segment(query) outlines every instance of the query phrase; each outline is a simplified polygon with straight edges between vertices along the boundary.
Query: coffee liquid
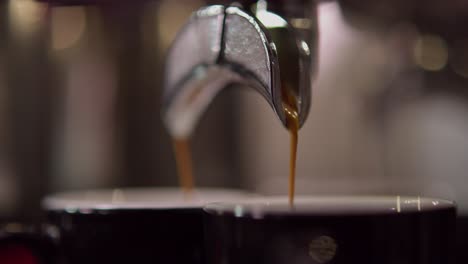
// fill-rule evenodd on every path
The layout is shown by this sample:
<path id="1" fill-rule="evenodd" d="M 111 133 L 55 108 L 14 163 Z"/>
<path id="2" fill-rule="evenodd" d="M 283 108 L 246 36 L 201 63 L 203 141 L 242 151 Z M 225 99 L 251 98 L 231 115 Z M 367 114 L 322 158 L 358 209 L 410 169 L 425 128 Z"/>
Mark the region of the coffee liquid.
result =
<path id="1" fill-rule="evenodd" d="M 299 103 L 297 99 L 299 94 L 300 80 L 298 73 L 300 73 L 301 69 L 298 62 L 301 55 L 299 53 L 297 46 L 297 38 L 288 27 L 274 27 L 269 29 L 270 36 L 274 39 L 276 50 L 278 57 L 278 63 L 280 70 L 280 79 L 282 106 L 285 114 L 286 120 L 285 124 L 290 134 L 289 186 L 288 189 L 290 206 L 294 204 L 295 183 L 296 159 L 298 139 L 299 119 Z"/>
<path id="2" fill-rule="evenodd" d="M 190 140 L 186 138 L 173 138 L 173 143 L 176 162 L 179 179 L 179 184 L 182 188 L 185 194 L 189 195 L 193 189 L 194 185 L 193 173 L 192 158 L 190 147 Z"/>
<path id="3" fill-rule="evenodd" d="M 288 90 L 287 86 L 282 86 L 285 87 L 282 91 L 283 95 L 283 108 L 285 112 L 286 120 L 286 126 L 290 134 L 290 149 L 289 172 L 289 183 L 288 192 L 290 205 L 292 206 L 294 202 L 295 186 L 296 163 L 298 138 L 299 120 L 296 98 L 290 94 L 290 90 Z M 190 194 L 194 187 L 194 183 L 192 159 L 190 144 L 190 140 L 186 138 L 173 138 L 173 144 L 179 180 L 179 184 L 186 195 Z"/>
<path id="4" fill-rule="evenodd" d="M 283 84 L 282 89 L 283 107 L 285 112 L 286 118 L 286 126 L 289 131 L 290 135 L 290 149 L 289 172 L 289 189 L 288 187 L 289 203 L 292 207 L 294 203 L 295 185 L 296 164 L 297 150 L 298 138 L 299 122 L 299 118 L 297 102 L 296 97 L 291 94 L 291 89 L 287 85 Z"/>
<path id="5" fill-rule="evenodd" d="M 295 36 L 291 35 L 291 31 L 286 28 L 269 28 L 270 34 L 275 41 L 281 74 L 281 97 L 286 119 L 286 126 L 290 134 L 290 149 L 289 172 L 289 184 L 288 188 L 289 200 L 291 207 L 294 203 L 295 185 L 296 160 L 297 150 L 299 124 L 298 103 L 297 99 L 299 84 L 299 79 L 297 74 L 300 70 L 298 62 L 299 55 L 297 50 L 290 48 L 297 45 Z M 189 143 L 189 140 L 185 138 L 174 138 L 173 140 L 180 185 L 187 195 L 194 187 L 192 160 Z M 198 96 L 200 89 L 197 89 L 189 96 L 188 103 Z"/>

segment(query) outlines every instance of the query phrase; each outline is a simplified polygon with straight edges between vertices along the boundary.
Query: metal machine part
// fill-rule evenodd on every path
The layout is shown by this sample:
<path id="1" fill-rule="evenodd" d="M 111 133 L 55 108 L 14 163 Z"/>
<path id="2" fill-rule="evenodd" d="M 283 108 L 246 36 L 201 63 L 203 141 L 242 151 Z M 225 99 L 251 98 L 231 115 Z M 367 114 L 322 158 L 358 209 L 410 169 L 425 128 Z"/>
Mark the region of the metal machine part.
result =
<path id="1" fill-rule="evenodd" d="M 207 6 L 196 11 L 177 36 L 167 56 L 165 68 L 164 98 L 162 112 L 164 121 L 171 135 L 175 137 L 188 137 L 194 130 L 199 119 L 212 101 L 220 91 L 227 87 L 239 85 L 252 88 L 264 96 L 275 112 L 282 123 L 286 126 L 286 118 L 284 110 L 281 86 L 285 83 L 289 84 L 291 92 L 296 100 L 300 126 L 304 125 L 310 106 L 310 88 L 312 67 L 316 52 L 317 27 L 315 10 L 311 4 L 295 10 L 282 5 L 272 5 L 275 12 L 270 11 L 267 1 L 258 1 L 251 5 L 250 11 L 240 4 Z"/>

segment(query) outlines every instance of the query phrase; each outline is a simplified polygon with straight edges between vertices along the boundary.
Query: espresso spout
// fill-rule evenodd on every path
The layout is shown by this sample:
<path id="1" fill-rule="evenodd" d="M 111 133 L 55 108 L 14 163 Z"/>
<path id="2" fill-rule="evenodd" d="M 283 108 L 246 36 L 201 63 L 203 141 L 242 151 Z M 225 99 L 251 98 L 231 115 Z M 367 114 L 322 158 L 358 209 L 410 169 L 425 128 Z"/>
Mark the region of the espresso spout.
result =
<path id="1" fill-rule="evenodd" d="M 300 125 L 304 125 L 310 106 L 310 89 L 312 65 L 315 54 L 316 30 L 312 29 L 316 23 L 309 28 L 298 28 L 294 26 L 295 20 L 307 18 L 284 17 L 277 13 L 269 11 L 267 1 L 258 1 L 251 9 L 238 5 L 213 5 L 202 8 L 195 12 L 177 36 L 168 53 L 165 66 L 164 99 L 162 112 L 164 121 L 171 135 L 177 137 L 188 137 L 196 126 L 199 119 L 217 94 L 226 87 L 241 86 L 252 88 L 264 96 L 282 123 L 286 126 L 286 120 L 281 89 L 285 82 L 291 86 L 290 90 L 296 98 Z M 308 21 L 315 21 L 312 16 Z"/>

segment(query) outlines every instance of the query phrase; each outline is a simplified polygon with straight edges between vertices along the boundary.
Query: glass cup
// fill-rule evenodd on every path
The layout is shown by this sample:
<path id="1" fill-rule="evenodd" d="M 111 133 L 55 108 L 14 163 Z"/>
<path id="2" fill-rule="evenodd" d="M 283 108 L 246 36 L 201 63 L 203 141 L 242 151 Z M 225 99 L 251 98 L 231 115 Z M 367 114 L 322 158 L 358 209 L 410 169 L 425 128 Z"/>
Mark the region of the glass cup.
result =
<path id="1" fill-rule="evenodd" d="M 204 207 L 205 245 L 208 264 L 238 264 L 242 263 L 271 264 L 355 264 L 377 263 L 382 264 L 434 264 L 451 263 L 452 259 L 453 240 L 455 225 L 456 207 L 454 203 L 446 200 L 418 197 L 388 196 L 371 197 L 343 196 L 329 196 L 325 197 L 297 197 L 293 207 L 289 206 L 287 197 L 256 198 L 239 202 L 210 204 Z"/>
<path id="2" fill-rule="evenodd" d="M 40 230 L 26 230 L 12 225 L 0 231 L 0 263 L 51 263 L 75 264 L 88 263 L 170 263 L 201 264 L 205 263 L 204 258 L 203 206 L 207 203 L 252 197 L 254 195 L 238 190 L 229 189 L 199 188 L 188 194 L 177 188 L 136 188 L 128 189 L 90 190 L 61 193 L 49 196 L 43 202 L 44 213 L 47 217 Z M 29 262 L 22 262 L 26 256 Z"/>

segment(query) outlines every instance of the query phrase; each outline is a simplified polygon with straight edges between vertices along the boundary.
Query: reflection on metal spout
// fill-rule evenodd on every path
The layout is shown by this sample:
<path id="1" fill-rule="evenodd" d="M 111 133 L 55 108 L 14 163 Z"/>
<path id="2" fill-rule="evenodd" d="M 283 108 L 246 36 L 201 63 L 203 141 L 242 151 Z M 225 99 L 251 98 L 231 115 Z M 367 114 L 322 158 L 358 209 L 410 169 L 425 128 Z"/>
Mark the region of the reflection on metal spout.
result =
<path id="1" fill-rule="evenodd" d="M 219 92 L 222 89 L 230 82 L 235 82 L 240 78 L 222 67 L 210 66 L 200 66 L 195 72 L 199 72 L 191 77 L 189 81 L 181 86 L 180 89 L 184 92 L 181 92 L 172 99 L 171 106 L 167 108 L 164 116 L 167 128 L 173 138 L 187 138 L 191 135 L 199 120 L 204 112 L 205 108 Z"/>
<path id="2" fill-rule="evenodd" d="M 167 55 L 164 105 L 162 113 L 167 127 L 173 137 L 188 137 L 192 132 L 200 117 L 217 94 L 226 87 L 241 86 L 252 88 L 261 94 L 271 106 L 284 126 L 288 126 L 287 115 L 284 108 L 285 101 L 293 102 L 298 115 L 299 127 L 305 122 L 310 106 L 311 57 L 315 48 L 314 40 L 309 40 L 307 36 L 313 36 L 316 31 L 298 32 L 281 16 L 268 10 L 266 1 L 258 1 L 255 10 L 255 17 L 238 6 L 209 6 L 195 12 L 190 20 L 179 33 Z M 285 100 L 290 97 L 295 100 Z"/>
<path id="3" fill-rule="evenodd" d="M 263 0 L 257 2 L 256 9 L 256 18 L 261 21 L 263 25 L 268 28 L 285 27 L 287 26 L 287 21 L 278 15 L 274 13 L 267 11 L 267 2 Z"/>
<path id="4" fill-rule="evenodd" d="M 210 6 L 196 12 L 189 23 L 182 29 L 168 54 L 166 65 L 165 98 L 163 111 L 164 119 L 171 135 L 175 137 L 186 137 L 191 134 L 199 119 L 213 99 L 221 90 L 233 83 L 243 84 L 255 88 L 267 98 L 272 98 L 272 74 L 274 59 L 268 40 L 256 21 L 250 16 L 236 7 L 230 7 L 226 10 L 221 6 Z"/>
<path id="5" fill-rule="evenodd" d="M 303 51 L 304 51 L 305 55 L 310 56 L 311 54 L 308 44 L 304 41 L 301 40 L 300 43 L 301 46 Z"/>

